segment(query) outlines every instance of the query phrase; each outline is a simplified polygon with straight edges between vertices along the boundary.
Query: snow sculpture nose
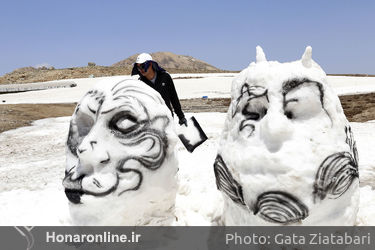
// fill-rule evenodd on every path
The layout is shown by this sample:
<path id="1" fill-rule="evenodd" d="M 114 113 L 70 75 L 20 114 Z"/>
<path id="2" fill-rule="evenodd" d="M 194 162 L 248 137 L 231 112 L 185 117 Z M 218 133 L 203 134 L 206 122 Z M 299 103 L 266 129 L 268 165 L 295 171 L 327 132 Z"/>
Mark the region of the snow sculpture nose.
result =
<path id="1" fill-rule="evenodd" d="M 260 136 L 267 148 L 270 152 L 274 152 L 278 151 L 282 147 L 283 143 L 291 138 L 293 133 L 290 122 L 284 114 L 278 110 L 270 108 L 260 124 Z"/>
<path id="2" fill-rule="evenodd" d="M 110 157 L 108 153 L 104 147 L 99 143 L 98 138 L 94 137 L 90 132 L 84 139 L 77 149 L 77 153 L 80 162 L 78 170 L 81 174 L 89 174 L 93 171 L 110 162 Z"/>

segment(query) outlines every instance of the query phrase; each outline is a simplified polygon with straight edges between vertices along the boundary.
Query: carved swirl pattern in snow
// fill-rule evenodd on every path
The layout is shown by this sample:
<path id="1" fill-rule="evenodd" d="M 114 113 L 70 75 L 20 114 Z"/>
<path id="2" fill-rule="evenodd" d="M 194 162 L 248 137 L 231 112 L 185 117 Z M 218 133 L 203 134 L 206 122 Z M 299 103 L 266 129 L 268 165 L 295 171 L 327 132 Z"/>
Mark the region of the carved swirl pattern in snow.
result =
<path id="1" fill-rule="evenodd" d="M 239 184 L 233 177 L 220 155 L 217 155 L 214 165 L 214 171 L 216 179 L 216 183 L 218 190 L 220 190 L 223 192 L 231 199 L 236 203 L 238 203 L 242 205 L 245 205 L 244 198 L 243 200 L 242 188 Z"/>
<path id="2" fill-rule="evenodd" d="M 77 107 L 70 124 L 67 146 L 77 163 L 66 171 L 63 183 L 66 195 L 71 202 L 76 204 L 81 203 L 81 196 L 85 194 L 96 196 L 105 196 L 115 191 L 118 196 L 126 192 L 138 190 L 141 186 L 144 178 L 142 167 L 149 170 L 155 171 L 164 163 L 168 146 L 168 140 L 165 130 L 170 122 L 167 116 L 161 115 L 151 116 L 142 98 L 152 99 L 154 103 L 163 105 L 163 102 L 159 96 L 147 93 L 141 88 L 134 85 L 127 85 L 125 80 L 115 85 L 107 96 L 96 90 L 88 92 Z M 98 153 L 104 156 L 95 162 Z M 125 180 L 127 184 L 121 185 L 121 180 Z M 103 108 L 105 102 L 110 103 Z M 108 169 L 112 169 L 112 173 L 108 173 Z"/>
<path id="3" fill-rule="evenodd" d="M 125 158 L 124 157 L 122 167 L 128 160 L 135 160 L 142 164 L 145 167 L 151 170 L 155 170 L 160 167 L 164 160 L 167 148 L 168 142 L 167 138 L 164 132 L 163 133 L 165 127 L 169 122 L 166 116 L 158 116 L 151 120 L 140 121 L 136 124 L 130 128 L 127 128 L 128 131 L 120 130 L 116 125 L 120 116 L 121 119 L 127 116 L 124 114 L 120 113 L 120 115 L 116 115 L 110 122 L 109 127 L 111 131 L 118 139 L 119 143 L 127 147 L 135 147 L 143 143 L 149 142 L 150 146 L 145 152 L 142 152 L 138 155 L 132 155 Z M 153 124 L 159 120 L 164 124 L 160 131 L 152 128 Z"/>
<path id="4" fill-rule="evenodd" d="M 320 166 L 317 173 L 315 178 L 313 196 L 314 194 L 314 203 L 318 199 L 322 200 L 327 197 L 330 199 L 337 199 L 348 190 L 352 183 L 355 178 L 358 178 L 358 167 L 355 161 L 352 156 L 349 152 L 340 152 L 329 156 L 323 162 Z"/>
<path id="5" fill-rule="evenodd" d="M 302 220 L 307 217 L 309 213 L 308 209 L 302 202 L 292 195 L 288 193 L 279 191 L 269 191 L 271 192 L 266 192 L 259 195 L 256 203 L 254 209 L 254 215 L 258 215 L 265 220 L 270 222 L 284 224 L 288 224 L 298 222 Z"/>

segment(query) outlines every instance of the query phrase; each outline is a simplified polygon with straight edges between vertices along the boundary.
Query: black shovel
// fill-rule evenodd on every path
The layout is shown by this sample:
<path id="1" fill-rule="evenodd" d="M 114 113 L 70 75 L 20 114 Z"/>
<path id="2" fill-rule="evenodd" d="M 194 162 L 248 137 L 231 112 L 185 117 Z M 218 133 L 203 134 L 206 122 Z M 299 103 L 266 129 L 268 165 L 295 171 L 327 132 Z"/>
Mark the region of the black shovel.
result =
<path id="1" fill-rule="evenodd" d="M 177 134 L 183 144 L 187 150 L 191 153 L 200 145 L 208 139 L 206 135 L 193 115 L 187 122 L 187 126 L 183 125 L 179 127 Z"/>

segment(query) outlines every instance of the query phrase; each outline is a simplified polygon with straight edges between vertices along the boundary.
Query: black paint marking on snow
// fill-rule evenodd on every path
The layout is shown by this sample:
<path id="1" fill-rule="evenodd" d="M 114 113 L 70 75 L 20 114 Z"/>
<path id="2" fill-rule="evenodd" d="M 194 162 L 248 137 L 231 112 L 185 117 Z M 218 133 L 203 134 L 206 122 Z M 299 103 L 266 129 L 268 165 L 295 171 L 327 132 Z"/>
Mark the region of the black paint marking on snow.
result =
<path id="1" fill-rule="evenodd" d="M 80 149 L 78 148 L 77 150 L 79 154 L 83 153 L 84 152 L 88 150 L 86 149 Z"/>
<path id="2" fill-rule="evenodd" d="M 251 129 L 245 137 L 251 137 L 256 127 L 252 123 L 256 122 L 263 118 L 267 113 L 268 106 L 269 102 L 268 93 L 268 89 L 261 86 L 250 86 L 246 82 L 241 88 L 241 92 L 239 97 L 232 103 L 232 118 L 240 112 L 245 118 L 240 122 L 239 129 L 239 133 L 246 127 L 250 127 Z"/>
<path id="3" fill-rule="evenodd" d="M 106 152 L 107 154 L 107 159 L 100 161 L 101 164 L 106 164 L 110 162 L 110 156 L 108 152 Z"/>
<path id="4" fill-rule="evenodd" d="M 73 203 L 74 204 L 81 204 L 81 197 L 84 193 L 82 192 L 84 191 L 78 190 L 65 189 L 65 194 L 69 201 Z"/>
<path id="5" fill-rule="evenodd" d="M 354 139 L 353 133 L 350 126 L 348 125 L 349 126 L 345 126 L 346 139 L 346 143 L 349 145 L 350 149 L 350 150 L 355 161 L 357 166 L 358 166 L 358 153 L 357 149 L 356 142 Z"/>
<path id="6" fill-rule="evenodd" d="M 327 197 L 330 199 L 337 199 L 347 191 L 355 179 L 359 177 L 358 172 L 358 166 L 352 156 L 349 152 L 341 152 L 330 155 L 326 158 L 320 166 L 316 175 L 313 189 L 314 203 L 318 200 L 323 200 Z"/>
<path id="7" fill-rule="evenodd" d="M 119 178 L 120 180 L 118 173 L 116 176 L 116 181 L 114 185 L 109 189 L 107 191 L 101 192 L 93 192 L 89 190 L 84 189 L 82 186 L 82 181 L 84 177 L 85 179 L 85 175 L 80 176 L 78 179 L 73 180 L 72 177 L 73 173 L 66 175 L 63 181 L 63 185 L 65 188 L 65 193 L 67 197 L 72 203 L 77 204 L 82 204 L 80 200 L 81 196 L 84 195 L 90 195 L 100 197 L 106 196 L 116 190 L 119 184 Z M 93 179 L 93 184 L 96 185 L 99 181 L 94 178 Z"/>
<path id="8" fill-rule="evenodd" d="M 141 144 L 146 141 L 150 141 L 151 143 L 150 147 L 139 155 L 129 156 L 123 159 L 124 165 L 128 160 L 133 160 L 137 161 L 147 168 L 147 169 L 154 170 L 158 169 L 162 164 L 166 156 L 166 152 L 168 147 L 168 140 L 165 131 L 166 126 L 170 123 L 167 116 L 158 116 L 151 120 L 140 121 L 136 126 L 132 127 L 133 129 L 130 131 L 123 131 L 116 129 L 117 118 L 109 123 L 109 127 L 114 135 L 119 139 L 119 143 L 125 146 L 130 147 L 134 147 Z M 153 128 L 155 123 L 158 123 L 160 120 L 163 124 L 162 127 L 157 129 Z"/>
<path id="9" fill-rule="evenodd" d="M 222 155 L 217 155 L 217 156 L 214 163 L 214 173 L 215 173 L 217 189 L 223 192 L 224 193 L 231 199 L 236 203 L 240 204 L 245 206 L 246 205 L 244 201 L 242 189 L 241 185 L 235 180 L 230 172 L 227 167 L 221 156 Z"/>
<path id="10" fill-rule="evenodd" d="M 94 149 L 94 144 L 97 144 L 97 141 L 90 141 L 91 148 Z"/>
<path id="11" fill-rule="evenodd" d="M 75 130 L 75 126 L 74 126 L 73 122 L 71 122 L 69 128 L 69 130 L 67 142 L 67 146 L 69 150 L 73 155 L 77 157 L 77 149 L 79 144 L 78 139 L 79 137 L 77 136 L 78 132 Z"/>
<path id="12" fill-rule="evenodd" d="M 325 95 L 324 91 L 323 84 L 319 82 L 311 80 L 307 78 L 294 78 L 284 82 L 282 85 L 283 102 L 283 106 L 284 110 L 289 102 L 298 102 L 298 100 L 294 98 L 289 100 L 286 100 L 286 95 L 291 91 L 299 87 L 304 84 L 311 84 L 315 85 L 318 89 L 320 95 L 319 95 L 321 106 L 322 108 L 330 119 L 333 124 L 332 119 L 328 112 L 325 108 L 324 101 L 324 95 Z M 294 115 L 290 112 L 285 112 L 285 114 L 289 119 L 293 119 Z"/>
<path id="13" fill-rule="evenodd" d="M 285 225 L 299 222 L 308 217 L 309 213 L 307 206 L 302 203 L 299 199 L 290 194 L 286 192 L 280 191 L 268 191 L 270 192 L 265 192 L 258 196 L 257 201 L 254 207 L 254 215 L 259 215 L 263 219 L 270 222 L 275 223 L 281 224 Z"/>
<path id="14" fill-rule="evenodd" d="M 310 84 L 314 84 L 318 87 L 320 94 L 320 101 L 323 109 L 324 107 L 324 93 L 323 86 L 321 83 L 314 81 L 311 80 L 307 78 L 301 78 L 303 79 L 298 78 L 294 78 L 284 82 L 282 85 L 282 93 L 284 97 L 284 109 L 287 102 L 285 102 L 285 96 L 291 91 L 306 83 Z M 293 101 L 296 101 L 294 98 Z"/>
<path id="15" fill-rule="evenodd" d="M 123 80 L 116 84 L 111 90 L 112 95 L 114 99 L 112 100 L 117 100 L 121 97 L 119 96 L 122 95 L 122 97 L 126 97 L 132 92 L 144 95 L 148 97 L 161 104 L 164 103 L 160 96 L 156 95 L 152 95 L 147 93 L 139 87 L 137 86 L 132 85 L 128 85 L 124 84 L 127 81 L 129 81 L 129 79 L 125 79 L 127 80 Z"/>
<path id="16" fill-rule="evenodd" d="M 247 137 L 248 137 L 252 136 L 255 129 L 255 126 L 253 124 L 249 124 L 246 122 L 248 122 L 247 120 L 243 120 L 242 122 L 241 120 L 240 127 L 240 132 L 246 128 L 247 127 L 251 128 L 250 129 L 250 130 L 247 135 Z"/>
<path id="17" fill-rule="evenodd" d="M 93 178 L 93 184 L 97 186 L 98 188 L 102 188 L 103 187 L 97 179 Z"/>
<path id="18" fill-rule="evenodd" d="M 68 200 L 74 204 L 81 204 L 81 197 L 84 193 L 82 190 L 82 177 L 78 178 L 74 180 L 72 178 L 73 174 L 74 173 L 70 171 L 70 172 L 65 174 L 65 176 L 63 180 L 63 185 L 65 188 L 65 195 L 67 196 Z"/>
<path id="19" fill-rule="evenodd" d="M 96 110 L 93 109 L 89 106 L 87 106 L 88 110 L 95 115 L 96 114 Z"/>
<path id="20" fill-rule="evenodd" d="M 106 114 L 111 112 L 117 109 L 117 107 L 115 107 L 108 110 L 102 111 L 101 110 L 101 114 Z"/>
<path id="21" fill-rule="evenodd" d="M 241 88 L 241 93 L 234 103 L 232 111 L 232 119 L 241 109 L 240 104 L 244 99 L 247 104 L 246 103 L 245 109 L 247 108 L 249 104 L 248 102 L 252 100 L 252 99 L 265 97 L 267 102 L 269 102 L 268 95 L 268 90 L 265 88 L 261 86 L 249 86 L 249 84 L 245 83 Z"/>

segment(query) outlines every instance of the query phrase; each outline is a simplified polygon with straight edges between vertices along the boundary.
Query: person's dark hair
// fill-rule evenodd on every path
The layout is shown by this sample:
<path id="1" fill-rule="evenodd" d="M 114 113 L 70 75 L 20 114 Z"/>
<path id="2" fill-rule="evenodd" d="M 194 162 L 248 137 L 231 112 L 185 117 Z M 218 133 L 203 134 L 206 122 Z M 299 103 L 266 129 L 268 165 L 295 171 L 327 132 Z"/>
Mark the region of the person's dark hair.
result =
<path id="1" fill-rule="evenodd" d="M 157 62 L 153 61 L 149 61 L 152 63 L 152 68 L 153 66 L 154 71 L 159 72 L 165 72 L 166 70 L 159 66 Z M 133 68 L 131 74 L 132 76 L 137 74 L 140 75 L 140 73 L 136 64 L 137 63 L 134 63 Z"/>

